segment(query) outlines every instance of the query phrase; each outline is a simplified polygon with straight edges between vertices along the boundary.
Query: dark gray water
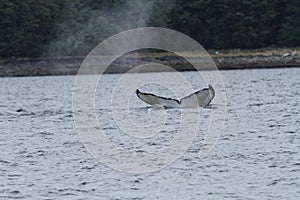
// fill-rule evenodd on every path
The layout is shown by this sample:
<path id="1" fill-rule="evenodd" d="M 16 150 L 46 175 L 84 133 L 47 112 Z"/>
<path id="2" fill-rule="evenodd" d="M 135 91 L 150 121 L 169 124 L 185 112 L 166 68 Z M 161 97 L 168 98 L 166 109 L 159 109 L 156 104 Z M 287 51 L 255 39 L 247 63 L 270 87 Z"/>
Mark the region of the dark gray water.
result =
<path id="1" fill-rule="evenodd" d="M 73 124 L 72 107 L 72 87 L 74 80 L 74 76 L 44 77 L 0 78 L 1 91 L 0 100 L 0 198 L 7 199 L 157 199 L 299 199 L 300 195 L 299 179 L 300 169 L 300 157 L 299 153 L 300 141 L 300 107 L 299 103 L 300 87 L 300 68 L 286 69 L 237 70 L 221 72 L 226 89 L 228 108 L 224 131 L 217 145 L 205 159 L 199 159 L 191 148 L 179 159 L 174 163 L 157 172 L 142 174 L 133 174 L 113 170 L 103 165 L 91 156 L 80 141 Z M 108 79 L 114 79 L 119 75 L 106 75 Z M 194 72 L 186 72 L 185 76 L 192 76 Z M 203 109 L 204 113 L 208 111 Z"/>

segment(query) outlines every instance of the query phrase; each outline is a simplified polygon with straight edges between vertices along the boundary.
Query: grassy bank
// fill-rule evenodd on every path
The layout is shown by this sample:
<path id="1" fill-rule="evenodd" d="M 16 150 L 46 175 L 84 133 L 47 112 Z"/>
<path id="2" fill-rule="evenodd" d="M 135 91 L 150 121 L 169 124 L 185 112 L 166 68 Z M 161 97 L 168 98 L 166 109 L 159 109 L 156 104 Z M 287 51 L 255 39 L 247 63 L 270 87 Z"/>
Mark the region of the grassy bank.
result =
<path id="1" fill-rule="evenodd" d="M 300 47 L 292 48 L 274 48 L 268 47 L 270 48 L 250 49 L 210 49 L 206 50 L 209 54 L 210 56 L 214 58 L 229 57 L 242 57 L 261 56 L 281 56 L 289 52 L 294 52 L 298 55 L 300 55 Z M 130 57 L 148 57 L 161 58 L 167 56 L 171 56 L 175 55 L 171 52 L 139 52 L 137 53 L 130 53 Z M 182 56 L 183 55 L 187 57 L 197 57 L 202 54 L 201 53 L 201 52 L 182 52 Z M 205 54 L 205 52 L 202 52 L 203 53 Z"/>
<path id="2" fill-rule="evenodd" d="M 206 50 L 209 54 L 210 56 L 214 58 L 227 57 L 235 57 L 260 56 L 281 56 L 288 52 L 294 52 L 298 55 L 300 55 L 300 47 L 290 48 L 275 48 L 267 47 L 269 48 L 251 49 L 210 49 Z M 164 53 L 159 52 L 159 53 L 152 52 L 146 53 L 148 52 L 138 52 L 136 53 L 131 53 L 130 52 L 129 57 L 146 57 L 161 58 L 167 56 L 172 56 L 175 55 L 171 52 L 162 52 Z M 0 58 L 1 61 L 10 60 L 21 60 L 36 59 L 40 59 L 38 58 Z M 189 57 L 195 57 L 199 56 L 199 52 L 195 53 L 189 52 L 184 52 L 183 55 Z M 75 58 L 82 59 L 86 56 L 65 56 L 62 58 Z M 43 59 L 53 59 L 53 57 L 40 57 Z"/>
<path id="3" fill-rule="evenodd" d="M 208 50 L 208 53 L 213 57 L 226 57 L 233 56 L 231 57 L 240 56 L 281 56 L 286 53 L 289 52 L 296 52 L 296 54 L 300 55 L 300 47 L 295 47 L 297 48 L 270 48 L 252 49 L 235 49 L 219 50 Z M 217 51 L 220 53 L 218 54 L 214 53 Z"/>
<path id="4" fill-rule="evenodd" d="M 219 50 L 217 55 L 215 50 L 208 50 L 219 70 L 239 69 L 268 68 L 296 67 L 300 67 L 300 52 L 299 48 L 295 49 L 281 48 L 283 49 L 267 49 L 252 50 Z M 84 56 L 80 57 L 55 57 L 33 58 L 9 58 L 0 60 L 0 77 L 11 76 L 30 76 L 53 75 L 75 75 L 85 57 Z M 136 66 L 152 62 L 158 62 L 165 65 L 168 65 L 179 71 L 190 71 L 195 70 L 186 60 L 179 57 L 170 52 L 131 52 L 114 61 L 107 70 L 106 73 L 124 73 Z M 182 55 L 193 60 L 194 63 L 199 63 L 204 62 L 200 53 L 183 52 Z M 99 67 L 103 67 L 103 63 L 109 58 L 106 57 L 97 57 Z M 284 56 L 282 55 L 288 52 L 295 52 L 295 55 Z M 207 52 L 202 52 L 205 58 L 207 58 Z M 206 70 L 206 65 L 202 63 L 203 70 Z M 159 71 L 159 69 L 150 69 L 154 72 Z"/>

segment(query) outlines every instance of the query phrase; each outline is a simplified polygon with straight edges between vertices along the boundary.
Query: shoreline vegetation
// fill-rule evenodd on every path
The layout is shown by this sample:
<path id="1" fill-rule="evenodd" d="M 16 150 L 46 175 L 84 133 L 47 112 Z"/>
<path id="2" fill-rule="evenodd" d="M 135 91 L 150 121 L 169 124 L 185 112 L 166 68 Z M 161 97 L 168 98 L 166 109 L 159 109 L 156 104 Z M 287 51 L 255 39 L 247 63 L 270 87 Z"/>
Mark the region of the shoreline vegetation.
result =
<path id="1" fill-rule="evenodd" d="M 269 49 L 247 50 L 208 50 L 209 53 L 219 70 L 245 69 L 264 68 L 277 68 L 300 67 L 300 48 L 294 49 Z M 0 77 L 34 76 L 68 75 L 76 75 L 81 64 L 85 57 L 77 56 L 64 57 L 50 57 L 28 58 L 8 58 L 0 60 Z M 167 65 L 178 71 L 195 71 L 195 68 L 186 61 L 166 52 L 166 53 L 133 54 L 122 56 L 121 60 L 112 63 L 104 73 L 125 73 L 136 66 L 151 62 L 157 62 L 161 64 Z M 191 54 L 184 55 L 197 62 L 198 58 Z M 150 67 L 148 72 L 157 72 L 161 71 L 160 69 Z M 98 66 L 102 66 L 100 62 Z M 203 70 L 207 70 L 205 67 Z"/>
<path id="2" fill-rule="evenodd" d="M 183 0 L 105 0 L 55 0 L 51 1 L 31 0 L 1 0 L 0 9 L 2 16 L 0 20 L 0 77 L 26 76 L 67 75 L 75 75 L 86 55 L 97 45 L 111 36 L 134 28 L 151 27 L 159 27 L 174 30 L 190 37 L 207 49 L 219 70 L 237 69 L 292 67 L 299 67 L 300 43 L 300 0 L 294 0 L 284 1 L 280 0 L 206 1 L 192 0 L 188 2 Z M 111 64 L 105 73 L 123 73 L 132 69 L 136 66 L 154 61 L 171 67 L 178 71 L 185 71 L 196 70 L 193 66 L 180 57 L 169 52 L 160 51 L 156 49 L 152 51 L 146 49 L 135 53 L 130 52 Z M 184 57 L 188 57 L 194 64 L 206 70 L 211 58 L 205 60 L 201 55 L 187 53 Z M 96 61 L 98 69 L 105 66 L 108 57 L 98 57 Z M 148 65 L 146 70 L 150 72 L 162 71 L 161 67 Z"/>

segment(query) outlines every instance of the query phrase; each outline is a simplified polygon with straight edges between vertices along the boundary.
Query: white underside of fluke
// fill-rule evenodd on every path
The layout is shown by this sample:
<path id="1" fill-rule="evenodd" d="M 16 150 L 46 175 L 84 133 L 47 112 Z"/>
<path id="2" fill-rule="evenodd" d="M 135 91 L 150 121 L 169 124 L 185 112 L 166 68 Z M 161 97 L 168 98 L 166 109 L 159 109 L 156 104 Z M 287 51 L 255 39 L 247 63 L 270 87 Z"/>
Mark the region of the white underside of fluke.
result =
<path id="1" fill-rule="evenodd" d="M 215 95 L 215 91 L 211 85 L 209 85 L 209 87 L 198 91 L 189 95 L 185 97 L 184 97 L 180 100 L 169 98 L 158 96 L 154 94 L 141 92 L 138 90 L 136 90 L 136 93 L 139 99 L 140 99 L 146 103 L 155 106 L 159 106 L 169 108 L 190 107 L 201 107 L 208 106 L 211 102 L 213 99 Z"/>

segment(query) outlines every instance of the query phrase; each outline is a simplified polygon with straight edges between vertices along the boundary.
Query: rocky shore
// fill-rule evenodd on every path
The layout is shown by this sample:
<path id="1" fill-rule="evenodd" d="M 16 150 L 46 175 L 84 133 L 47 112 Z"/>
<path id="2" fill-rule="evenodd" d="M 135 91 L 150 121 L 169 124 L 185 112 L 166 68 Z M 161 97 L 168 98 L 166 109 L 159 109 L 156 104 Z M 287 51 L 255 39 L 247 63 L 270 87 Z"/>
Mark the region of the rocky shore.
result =
<path id="1" fill-rule="evenodd" d="M 0 60 L 0 77 L 29 76 L 65 75 L 75 75 L 77 72 L 84 58 L 85 57 L 61 57 L 57 58 L 36 58 L 18 59 L 16 58 Z M 242 69 L 265 68 L 300 67 L 300 56 L 298 55 L 282 57 L 284 56 L 265 56 L 250 56 L 214 57 L 213 59 L 219 70 Z M 138 65 L 147 63 L 150 61 L 168 65 L 179 71 L 188 71 L 195 70 L 191 65 L 184 60 L 171 56 L 164 56 L 159 58 L 145 57 L 126 57 L 117 62 L 112 63 L 111 65 L 105 73 L 124 73 Z M 151 69 L 150 71 L 155 71 L 155 69 Z M 196 57 L 191 59 L 197 59 Z"/>

